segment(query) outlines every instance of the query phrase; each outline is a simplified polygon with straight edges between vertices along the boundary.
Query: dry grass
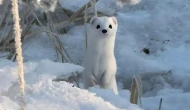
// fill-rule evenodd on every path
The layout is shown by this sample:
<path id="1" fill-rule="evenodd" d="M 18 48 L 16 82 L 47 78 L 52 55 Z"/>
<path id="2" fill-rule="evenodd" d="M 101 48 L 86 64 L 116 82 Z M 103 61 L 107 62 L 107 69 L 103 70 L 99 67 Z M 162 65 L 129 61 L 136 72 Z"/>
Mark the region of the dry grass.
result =
<path id="1" fill-rule="evenodd" d="M 44 13 L 45 17 L 42 16 L 44 15 L 37 15 L 33 8 L 28 4 L 27 3 L 23 3 L 24 7 L 23 10 L 20 10 L 20 18 L 21 16 L 20 24 L 23 30 L 22 34 L 21 35 L 21 42 L 23 42 L 29 38 L 40 34 L 43 32 L 45 32 L 50 39 L 54 45 L 57 55 L 58 58 L 56 59 L 61 59 L 62 62 L 65 62 L 74 63 L 68 54 L 63 45 L 59 37 L 60 37 L 60 34 L 58 32 L 59 29 L 63 28 L 63 29 L 71 23 L 74 22 L 74 23 L 81 22 L 82 19 L 83 21 L 85 8 L 86 6 L 86 9 L 91 6 L 91 2 L 89 2 L 78 10 L 77 12 L 73 13 L 65 9 L 62 9 L 62 13 L 66 13 L 64 14 L 69 17 L 67 20 L 62 21 L 58 23 L 56 21 L 56 23 L 52 20 L 52 16 L 49 13 L 49 12 Z M 9 51 L 10 53 L 7 57 L 7 59 L 15 61 L 16 55 L 14 45 L 15 45 L 14 38 L 13 29 L 9 30 L 6 29 L 6 27 L 9 27 L 13 25 L 11 23 L 12 19 L 11 12 L 7 9 L 10 8 L 11 3 L 10 0 L 8 0 L 3 4 L 5 9 L 3 12 L 4 17 L 1 17 L 0 22 L 0 28 L 4 29 L 4 32 L 2 33 L 5 33 L 5 30 L 10 32 L 7 33 L 9 34 L 3 34 L 4 37 L 0 40 L 0 51 Z M 35 31 L 35 32 L 31 30 L 31 27 L 36 24 L 40 27 L 42 27 L 37 31 Z M 89 15 L 89 18 L 93 17 L 95 15 Z M 100 16 L 104 14 L 100 13 Z M 47 22 L 42 22 L 42 21 L 46 21 Z M 97 2 L 98 0 L 94 1 Z M 45 19 L 40 19 L 43 18 Z"/>
<path id="2" fill-rule="evenodd" d="M 142 107 L 142 103 L 141 99 L 142 95 L 142 86 L 141 77 L 139 76 L 134 76 L 133 80 L 132 81 L 131 89 L 130 102 L 134 104 L 137 104 L 139 100 L 140 103 L 141 108 Z"/>
<path id="3" fill-rule="evenodd" d="M 160 100 L 159 106 L 159 110 L 161 110 L 162 102 L 162 97 Z"/>
<path id="4" fill-rule="evenodd" d="M 165 77 L 169 75 L 171 75 L 171 70 L 168 71 L 164 73 L 165 72 L 153 74 L 148 73 L 142 74 L 135 76 L 134 77 L 132 80 L 131 89 L 130 102 L 133 104 L 138 104 L 138 102 L 139 102 L 141 109 L 142 107 L 142 103 L 141 99 L 142 95 L 142 85 L 141 78 L 144 77 L 150 77 L 150 75 L 156 75 L 160 76 Z M 161 110 L 162 104 L 162 102 L 163 98 L 161 98 L 159 103 L 159 107 L 158 110 Z"/>
<path id="5" fill-rule="evenodd" d="M 75 84 L 73 83 L 75 83 L 78 88 L 80 88 L 79 83 L 79 81 L 83 79 L 82 77 L 82 73 L 80 72 L 76 72 L 71 74 L 64 76 L 66 75 L 62 76 L 59 76 L 52 81 L 58 81 L 56 82 L 61 81 L 65 81 L 71 83 Z"/>
<path id="6" fill-rule="evenodd" d="M 84 25 L 85 27 L 85 42 L 86 46 L 85 44 L 87 50 L 87 44 L 88 46 L 87 41 L 88 41 L 87 32 L 87 22 L 88 18 L 87 9 L 88 5 L 86 5 L 85 10 Z"/>
<path id="7" fill-rule="evenodd" d="M 98 17 L 97 16 L 97 12 L 96 5 L 96 0 L 92 0 L 91 3 L 91 4 L 94 8 L 94 16 Z"/>
<path id="8" fill-rule="evenodd" d="M 18 74 L 20 86 L 21 96 L 22 94 L 21 99 L 21 110 L 24 110 L 25 108 L 24 96 L 25 92 L 25 87 L 24 72 L 23 58 L 22 54 L 22 50 L 21 35 L 21 30 L 19 22 L 20 20 L 18 8 L 18 0 L 12 0 L 12 10 L 13 16 L 14 26 L 15 42 L 16 51 L 17 55 L 18 67 L 18 73 L 20 74 Z"/>
<path id="9" fill-rule="evenodd" d="M 84 15 L 85 17 L 85 23 L 89 22 L 88 21 L 88 18 L 91 18 L 98 15 L 97 14 L 95 4 L 98 0 L 93 0 L 93 2 L 89 2 L 78 10 L 77 12 L 73 13 L 63 8 L 61 12 L 58 13 L 65 13 L 65 15 L 69 18 L 66 20 L 64 20 L 58 23 L 53 21 L 51 16 L 49 12 L 45 12 L 41 15 L 37 14 L 36 11 L 34 11 L 33 7 L 30 6 L 30 4 L 24 3 L 22 3 L 23 7 L 23 9 L 19 10 L 20 21 L 20 25 L 22 29 L 22 31 L 20 34 L 20 44 L 25 43 L 25 41 L 29 40 L 29 38 L 40 34 L 43 32 L 45 32 L 52 42 L 55 48 L 55 50 L 57 54 L 58 59 L 60 58 L 62 62 L 65 62 L 74 63 L 70 57 L 65 49 L 63 44 L 60 39 L 60 33 L 57 31 L 61 28 L 64 28 L 72 23 L 76 23 L 80 22 L 84 20 Z M 16 49 L 15 46 L 16 43 L 14 39 L 14 30 L 15 29 L 9 28 L 13 26 L 12 18 L 13 20 L 12 14 L 10 10 L 11 6 L 11 0 L 6 0 L 2 6 L 1 4 L 0 10 L 3 9 L 2 14 L 3 15 L 0 19 L 0 27 L 3 31 L 3 33 L 0 33 L 0 35 L 5 37 L 1 37 L 0 42 L 0 51 L 4 51 L 9 52 L 9 55 L 2 57 L 7 57 L 7 59 L 14 61 L 18 58 L 19 58 L 20 54 L 18 54 Z M 78 72 L 77 75 L 73 75 L 67 80 L 70 82 L 75 82 L 79 88 L 78 79 L 82 77 L 81 76 Z M 92 6 L 94 6 L 95 11 L 93 14 L 89 14 L 87 18 L 85 14 L 87 15 L 87 9 Z M 33 31 L 31 27 L 35 26 L 33 25 L 37 26 L 36 25 L 40 27 L 37 31 Z M 98 13 L 100 17 L 106 14 L 101 13 Z M 24 83 L 23 79 L 21 83 Z M 24 89 L 23 88 L 22 86 L 22 92 Z M 86 42 L 86 47 L 87 45 L 87 40 Z M 21 47 L 19 48 L 22 48 L 22 44 Z M 45 21 L 47 22 L 42 22 Z"/>
<path id="10" fill-rule="evenodd" d="M 20 34 L 20 42 L 21 44 L 28 40 L 29 40 L 29 38 L 40 34 L 43 32 L 45 32 L 52 42 L 55 48 L 56 54 L 57 52 L 57 57 L 61 58 L 61 61 L 64 62 L 74 63 L 68 54 L 63 45 L 60 39 L 60 33 L 57 31 L 61 28 L 64 28 L 70 24 L 71 23 L 75 23 L 80 22 L 84 20 L 85 12 L 87 15 L 87 9 L 93 5 L 95 9 L 95 2 L 99 1 L 97 0 L 93 0 L 93 2 L 90 2 L 85 5 L 78 10 L 77 12 L 73 13 L 65 9 L 62 9 L 61 13 L 65 13 L 65 15 L 69 18 L 66 20 L 64 20 L 58 23 L 53 21 L 51 16 L 49 12 L 44 12 L 44 14 L 40 15 L 35 12 L 37 11 L 34 11 L 33 7 L 26 3 L 22 3 L 23 7 L 23 9 L 19 10 L 20 21 L 20 25 L 22 29 L 22 31 Z M 16 49 L 15 46 L 16 43 L 14 39 L 14 30 L 11 28 L 9 28 L 13 26 L 12 18 L 13 20 L 12 14 L 10 10 L 11 6 L 11 0 L 6 0 L 3 5 L 1 5 L 0 9 L 2 8 L 3 9 L 2 14 L 3 15 L 0 19 L 0 29 L 3 29 L 3 33 L 0 33 L 0 35 L 5 36 L 0 38 L 0 51 L 4 51 L 9 52 L 9 55 L 2 57 L 7 57 L 7 59 L 14 61 L 21 55 L 19 54 L 18 54 Z M 78 72 L 77 75 L 73 75 L 69 77 L 68 81 L 71 82 L 75 82 L 78 87 L 79 87 L 78 81 L 81 77 L 81 76 Z M 97 15 L 97 14 L 96 10 L 93 14 L 89 14 L 87 18 L 86 16 L 85 23 L 89 22 L 88 21 L 88 18 L 91 18 Z M 33 25 L 37 26 L 36 25 L 40 27 L 37 31 L 33 31 L 31 27 L 35 26 Z M 98 13 L 100 17 L 106 14 L 101 13 Z M 21 83 L 24 83 L 23 79 Z M 24 90 L 22 86 L 22 91 Z M 46 21 L 47 22 L 42 22 L 42 21 Z M 22 48 L 22 44 L 21 47 L 19 48 Z"/>
<path id="11" fill-rule="evenodd" d="M 89 2 L 85 5 L 82 7 L 76 12 L 67 20 L 57 24 L 55 24 L 55 27 L 58 28 L 62 26 L 65 26 L 74 21 L 77 17 L 79 15 L 83 13 L 87 5 L 89 7 L 87 7 L 88 9 L 91 5 L 91 1 Z M 95 0 L 95 2 L 98 2 L 100 0 Z"/>
<path id="12" fill-rule="evenodd" d="M 87 4 L 85 8 L 85 14 L 84 19 L 85 33 L 85 38 L 86 48 L 87 50 L 88 41 L 87 28 L 88 14 L 87 15 L 88 11 L 87 12 L 88 8 L 88 5 L 90 4 Z M 91 6 L 95 7 L 94 8 L 94 14 L 91 18 L 95 16 L 97 17 L 96 3 L 97 1 L 96 0 L 92 0 L 91 2 Z"/>

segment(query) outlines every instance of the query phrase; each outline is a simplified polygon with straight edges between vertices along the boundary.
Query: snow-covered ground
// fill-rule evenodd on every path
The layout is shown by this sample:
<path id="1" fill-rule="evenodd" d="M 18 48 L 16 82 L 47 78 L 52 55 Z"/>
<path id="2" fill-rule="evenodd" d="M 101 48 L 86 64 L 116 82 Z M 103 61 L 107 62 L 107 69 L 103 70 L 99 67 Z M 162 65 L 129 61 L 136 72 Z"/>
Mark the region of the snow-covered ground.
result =
<path id="1" fill-rule="evenodd" d="M 26 90 L 26 94 L 25 99 L 26 103 L 26 109 L 29 110 L 63 110 L 61 109 L 68 110 L 124 110 L 125 108 L 129 109 L 131 108 L 134 110 L 142 110 L 136 105 L 129 104 L 129 100 L 125 100 L 121 97 L 115 96 L 113 92 L 108 90 L 109 91 L 102 90 L 102 95 L 105 95 L 104 92 L 110 93 L 106 97 L 108 98 L 114 96 L 119 100 L 123 100 L 123 105 L 120 107 L 117 107 L 108 101 L 106 101 L 102 98 L 93 93 L 87 91 L 73 86 L 73 84 L 64 81 L 60 82 L 53 81 L 57 76 L 58 78 L 61 74 L 66 76 L 72 73 L 80 72 L 84 69 L 82 67 L 73 64 L 61 63 L 56 63 L 49 60 L 43 60 L 35 62 L 31 61 L 25 63 L 25 72 Z M 15 110 L 19 108 L 19 89 L 17 81 L 17 68 L 16 63 L 6 60 L 1 60 L 0 65 L 0 78 L 1 76 L 0 85 L 0 110 Z M 119 106 L 121 104 L 117 102 L 116 104 Z"/>
<path id="2" fill-rule="evenodd" d="M 162 106 L 162 110 L 189 110 L 190 98 L 190 89 L 189 85 L 190 81 L 190 70 L 189 66 L 190 62 L 190 16 L 189 12 L 190 8 L 190 0 L 142 0 L 139 4 L 121 7 L 117 6 L 114 0 L 100 0 L 97 4 L 97 10 L 106 14 L 116 16 L 118 20 L 119 26 L 116 39 L 115 53 L 118 66 L 117 80 L 119 88 L 119 95 L 114 95 L 112 91 L 94 87 L 87 90 L 80 89 L 69 83 L 63 82 L 56 82 L 51 80 L 64 75 L 68 77 L 72 73 L 80 72 L 84 69 L 80 66 L 79 66 L 83 58 L 85 50 L 84 31 L 84 25 L 76 26 L 60 37 L 68 53 L 74 62 L 78 65 L 64 63 L 52 62 L 57 60 L 56 53 L 53 45 L 47 36 L 44 34 L 37 36 L 24 43 L 25 76 L 26 84 L 26 95 L 25 99 L 27 103 L 28 110 L 42 110 L 45 108 L 48 110 L 72 110 L 70 109 L 79 110 L 140 110 L 140 106 L 134 105 L 129 103 L 129 98 L 130 94 L 129 90 L 131 82 L 132 76 L 139 74 L 142 76 L 143 92 L 142 105 L 142 109 L 147 110 L 158 110 L 160 99 L 163 98 Z M 16 63 L 1 58 L 0 63 L 0 110 L 14 110 L 18 108 L 18 93 L 14 91 L 18 91 Z M 60 0 L 59 2 L 63 7 L 75 12 L 90 0 Z M 145 48 L 150 51 L 148 54 L 143 51 Z M 169 74 L 164 74 L 170 71 Z"/>

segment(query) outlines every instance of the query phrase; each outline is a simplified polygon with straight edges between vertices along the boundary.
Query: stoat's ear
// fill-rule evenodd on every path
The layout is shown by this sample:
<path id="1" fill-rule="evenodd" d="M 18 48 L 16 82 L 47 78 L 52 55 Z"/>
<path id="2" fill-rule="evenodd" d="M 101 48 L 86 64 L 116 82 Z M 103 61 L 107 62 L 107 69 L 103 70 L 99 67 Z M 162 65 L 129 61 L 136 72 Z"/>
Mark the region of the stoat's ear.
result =
<path id="1" fill-rule="evenodd" d="M 112 16 L 114 17 L 111 17 L 111 18 L 116 26 L 118 23 L 116 17 Z"/>
<path id="2" fill-rule="evenodd" d="M 97 17 L 93 17 L 90 21 L 90 25 L 91 23 L 92 25 L 96 22 L 98 18 Z"/>

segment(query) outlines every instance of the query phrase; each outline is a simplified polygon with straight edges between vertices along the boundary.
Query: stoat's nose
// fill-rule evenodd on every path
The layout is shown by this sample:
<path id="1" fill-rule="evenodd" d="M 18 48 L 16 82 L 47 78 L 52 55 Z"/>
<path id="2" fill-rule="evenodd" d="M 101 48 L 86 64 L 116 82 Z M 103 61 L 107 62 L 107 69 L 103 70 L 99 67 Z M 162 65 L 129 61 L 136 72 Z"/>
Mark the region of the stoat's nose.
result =
<path id="1" fill-rule="evenodd" d="M 102 33 L 107 33 L 107 31 L 108 30 L 104 29 L 103 28 Z"/>

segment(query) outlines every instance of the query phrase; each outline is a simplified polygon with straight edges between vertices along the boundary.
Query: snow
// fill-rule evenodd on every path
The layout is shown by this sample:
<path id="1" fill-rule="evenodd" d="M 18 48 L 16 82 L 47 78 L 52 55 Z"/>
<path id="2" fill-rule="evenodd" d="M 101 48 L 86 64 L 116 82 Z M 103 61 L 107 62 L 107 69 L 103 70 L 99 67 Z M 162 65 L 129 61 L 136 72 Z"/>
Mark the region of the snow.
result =
<path id="1" fill-rule="evenodd" d="M 80 88 L 72 87 L 72 84 L 69 84 L 65 82 L 61 82 L 57 83 L 58 82 L 53 82 L 50 80 L 44 80 L 46 81 L 41 81 L 31 86 L 30 87 L 29 91 L 32 92 L 30 95 L 26 96 L 26 99 L 28 103 L 27 105 L 27 109 L 34 110 L 41 110 L 44 108 L 46 108 L 46 110 L 63 110 L 61 109 L 70 110 L 72 109 L 77 110 L 103 110 L 101 109 L 108 110 L 122 110 L 120 109 L 115 107 L 108 102 L 105 102 L 102 98 L 98 97 L 97 98 L 94 94 L 87 92 L 89 91 L 78 89 Z M 47 106 L 48 104 L 48 108 Z"/>
<path id="2" fill-rule="evenodd" d="M 1 69 L 0 67 L 0 76 L 1 80 L 0 81 L 0 92 L 2 95 L 2 92 L 7 91 L 12 84 L 13 81 L 15 81 L 15 79 L 17 76 L 17 74 L 15 72 L 18 70 L 15 68 L 15 64 L 14 66 L 11 61 L 3 60 L 0 61 L 1 62 L 0 65 Z"/>
<path id="3" fill-rule="evenodd" d="M 113 14 L 116 10 L 117 9 L 116 4 L 114 0 L 108 0 L 110 1 L 106 0 L 99 0 L 96 5 L 96 7 L 97 11 L 108 14 L 109 16 L 109 14 Z M 81 7 L 85 5 L 92 0 L 82 0 L 84 1 L 78 0 L 59 0 L 60 5 L 66 9 L 71 10 L 69 11 L 75 12 L 81 8 Z M 89 11 L 91 12 L 93 11 L 93 7 L 91 7 Z"/>
<path id="4" fill-rule="evenodd" d="M 65 63 L 52 62 L 52 61 L 45 59 L 47 60 L 43 60 L 36 62 L 26 62 L 25 65 L 25 70 L 26 90 L 25 88 L 26 93 L 25 100 L 27 104 L 25 109 L 34 110 L 42 110 L 46 107 L 46 110 L 62 110 L 63 108 L 66 110 L 72 110 L 70 109 L 79 110 L 103 110 L 101 109 L 108 110 L 124 110 L 121 108 L 119 108 L 111 104 L 107 101 L 106 102 L 103 98 L 96 96 L 96 94 L 95 93 L 91 93 L 86 90 L 80 89 L 76 87 L 73 87 L 73 84 L 65 82 L 66 81 L 58 82 L 53 81 L 54 78 L 60 75 L 68 75 L 77 71 L 81 72 L 83 69 L 83 67 L 77 65 Z M 7 82 L 4 80 L 3 84 L 10 84 L 5 86 L 10 89 L 6 89 L 2 94 L 4 95 L 0 97 L 0 109 L 2 110 L 6 110 L 8 109 L 13 110 L 19 107 L 18 103 L 19 93 L 17 81 L 16 76 L 14 76 L 12 80 L 8 80 Z M 17 73 L 17 68 L 16 63 L 6 60 L 2 61 L 4 62 L 0 62 L 1 67 L 1 71 L 2 71 L 0 75 L 3 75 L 7 77 L 3 77 L 7 79 L 11 76 L 5 73 L 7 72 L 11 74 Z M 138 106 L 133 105 L 133 110 L 140 110 Z M 129 107 L 131 109 L 129 101 L 125 101 L 128 103 Z M 110 97 L 110 95 L 114 95 L 115 94 L 111 94 L 106 97 Z M 2 87 L 3 89 L 3 85 L 1 85 Z M 115 96 L 118 97 L 119 99 L 119 96 Z M 125 104 L 125 102 L 122 103 Z M 11 71 L 6 71 L 9 70 Z"/>
<path id="5" fill-rule="evenodd" d="M 4 96 L 0 96 L 0 110 L 14 110 L 19 109 L 19 108 L 18 104 L 14 103 L 10 98 Z"/>
<path id="6" fill-rule="evenodd" d="M 26 89 L 26 95 L 25 99 L 27 103 L 27 109 L 32 110 L 42 110 L 45 108 L 48 110 L 59 110 L 64 109 L 68 110 L 72 109 L 77 110 L 141 110 L 139 105 L 130 104 L 130 91 L 129 91 L 133 75 L 141 75 L 142 79 L 143 92 L 142 105 L 142 109 L 147 110 L 155 110 L 159 108 L 160 99 L 163 98 L 162 106 L 162 110 L 189 110 L 190 96 L 190 90 L 189 86 L 190 80 L 190 70 L 189 66 L 190 62 L 190 30 L 190 16 L 189 12 L 190 8 L 190 1 L 186 0 L 141 0 L 141 2 L 135 5 L 126 5 L 122 7 L 116 5 L 115 0 L 100 0 L 97 4 L 97 10 L 108 15 L 116 16 L 119 24 L 116 40 L 115 54 L 118 66 L 117 80 L 119 89 L 119 95 L 115 95 L 111 90 L 100 89 L 99 87 L 93 87 L 88 90 L 82 89 L 82 81 L 79 82 L 81 88 L 77 88 L 75 84 L 68 83 L 64 81 L 58 82 L 52 80 L 62 77 L 68 79 L 72 74 L 76 75 L 76 72 L 82 72 L 84 68 L 80 66 L 85 50 L 85 43 L 84 25 L 79 25 L 74 27 L 65 34 L 60 36 L 60 38 L 66 50 L 75 64 L 64 63 L 60 63 L 55 50 L 54 46 L 48 37 L 43 32 L 42 34 L 31 38 L 23 44 L 24 52 Z M 13 110 L 18 109 L 18 96 L 17 69 L 17 64 L 1 57 L 0 64 L 0 110 Z M 88 0 L 59 0 L 60 5 L 66 9 L 75 12 L 90 1 Z M 149 50 L 149 54 L 143 52 L 144 47 Z M 0 57 L 6 54 L 4 53 L 0 53 Z"/>
<path id="7" fill-rule="evenodd" d="M 114 0 L 107 1 L 105 0 L 100 0 L 97 4 L 97 8 L 99 12 L 103 12 L 107 14 L 114 15 L 117 17 L 119 25 L 118 30 L 116 41 L 116 46 L 115 51 L 118 67 L 118 81 L 121 85 L 119 87 L 121 92 L 123 88 L 130 89 L 131 79 L 133 75 L 142 74 L 143 92 L 143 102 L 145 99 L 144 106 L 145 110 L 151 110 L 158 109 L 160 97 L 163 97 L 163 110 L 174 110 L 180 107 L 186 110 L 190 109 L 187 107 L 188 103 L 187 101 L 177 102 L 180 104 L 171 105 L 172 100 L 168 100 L 170 99 L 164 94 L 180 94 L 177 96 L 173 95 L 169 97 L 177 100 L 181 96 L 184 100 L 188 100 L 189 95 L 185 92 L 189 92 L 190 90 L 188 85 L 190 76 L 189 75 L 190 70 L 189 67 L 190 62 L 189 57 L 190 52 L 188 50 L 190 49 L 189 44 L 190 39 L 189 35 L 190 35 L 189 29 L 190 27 L 190 23 L 188 19 L 190 18 L 189 12 L 190 6 L 190 2 L 186 0 L 176 1 L 178 0 L 142 0 L 139 4 L 135 5 L 127 5 L 121 8 L 121 7 L 115 5 L 109 6 L 114 3 Z M 72 42 L 71 46 L 76 47 L 79 45 L 84 45 L 84 34 L 82 33 L 77 36 L 73 35 L 73 38 L 65 38 L 64 44 L 68 45 L 70 41 L 74 41 L 73 39 L 78 38 L 77 44 L 75 46 L 75 42 Z M 62 0 L 62 7 L 74 11 L 78 10 L 71 7 L 77 4 L 72 4 L 72 6 L 64 5 L 65 0 Z M 84 32 L 82 26 L 77 26 L 69 32 L 75 33 L 79 31 Z M 150 54 L 145 54 L 142 50 L 145 48 L 149 48 Z M 169 72 L 167 71 L 171 70 L 171 74 L 164 76 L 163 74 Z M 74 50 L 68 49 L 71 54 L 75 54 Z M 79 44 L 79 36 L 81 36 L 81 44 Z M 75 56 L 75 59 L 81 59 L 81 57 Z M 107 13 L 105 10 L 107 9 L 111 10 Z M 186 94 L 186 98 L 183 97 L 184 93 Z M 148 100 L 150 96 L 153 100 Z M 154 101 L 154 96 L 157 100 Z M 103 9 L 98 7 L 105 7 Z M 77 53 L 79 51 L 77 47 Z M 81 51 L 85 51 L 82 49 L 81 47 Z M 166 103 L 164 100 L 166 97 Z"/>
<path id="8" fill-rule="evenodd" d="M 37 61 L 41 59 L 48 59 L 57 60 L 55 59 L 56 57 L 56 53 L 53 45 L 49 38 L 46 36 L 45 35 L 45 34 L 40 35 L 42 36 L 36 36 L 32 38 L 29 39 L 29 41 L 25 41 L 27 42 L 23 44 L 25 48 L 23 48 L 24 52 L 23 55 L 25 56 L 24 59 L 26 62 L 28 59 Z M 45 42 L 47 43 L 42 43 Z M 37 48 L 39 49 L 36 49 Z"/>
<path id="9" fill-rule="evenodd" d="M 91 0 L 86 0 L 80 1 L 82 0 L 59 0 L 59 4 L 63 7 L 67 8 L 65 9 L 70 9 L 71 11 L 75 11 L 79 10 L 79 9 L 90 1 Z"/>
<path id="10" fill-rule="evenodd" d="M 130 92 L 125 90 L 122 90 L 118 93 L 120 94 L 119 98 L 117 95 L 114 95 L 113 91 L 102 89 L 98 88 L 100 89 L 94 88 L 90 88 L 89 91 L 96 93 L 96 95 L 101 97 L 105 100 L 109 102 L 117 107 L 128 110 L 132 109 L 133 110 L 133 109 L 136 110 L 142 110 L 139 108 L 137 108 L 137 105 L 132 104 L 129 102 L 130 96 Z"/>
<path id="11" fill-rule="evenodd" d="M 164 96 L 148 97 L 150 98 L 143 98 L 143 103 L 144 101 L 143 105 L 145 105 L 144 108 L 146 110 L 153 110 L 158 109 L 159 105 L 160 99 L 163 98 L 162 102 L 162 106 L 161 110 L 177 110 L 181 109 L 184 110 L 188 110 L 189 108 L 188 102 L 189 104 L 190 102 L 189 98 L 186 98 L 190 96 L 190 94 L 188 93 L 174 93 L 176 94 L 172 94 Z"/>

